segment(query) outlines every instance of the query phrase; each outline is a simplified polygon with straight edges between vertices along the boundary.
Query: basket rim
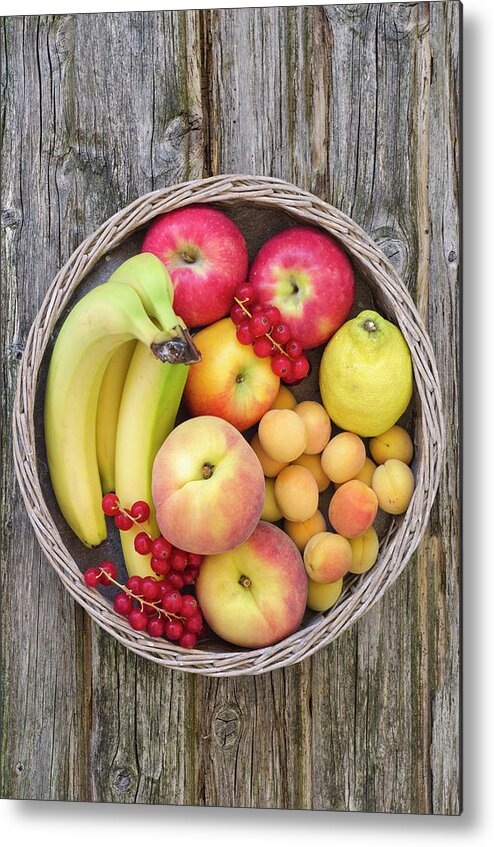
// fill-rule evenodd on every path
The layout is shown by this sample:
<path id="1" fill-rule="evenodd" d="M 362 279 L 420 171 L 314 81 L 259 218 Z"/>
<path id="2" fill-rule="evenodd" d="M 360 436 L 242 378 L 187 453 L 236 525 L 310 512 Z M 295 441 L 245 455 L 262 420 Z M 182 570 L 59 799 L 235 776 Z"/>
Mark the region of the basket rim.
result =
<path id="1" fill-rule="evenodd" d="M 14 462 L 17 479 L 34 531 L 47 558 L 69 592 L 97 623 L 133 652 L 168 668 L 211 676 L 257 675 L 302 661 L 331 642 L 363 616 L 396 580 L 415 551 L 424 533 L 439 483 L 444 447 L 444 426 L 441 391 L 432 343 L 410 294 L 397 272 L 383 252 L 367 233 L 347 215 L 309 191 L 278 178 L 237 173 L 190 180 L 155 190 L 137 198 L 109 218 L 79 244 L 51 282 L 29 332 L 17 377 L 12 419 Z M 412 500 L 404 517 L 394 520 L 381 547 L 377 562 L 367 573 L 349 582 L 336 605 L 326 613 L 316 614 L 311 621 L 277 644 L 263 648 L 214 651 L 197 648 L 186 649 L 163 639 L 153 639 L 132 629 L 125 618 L 118 615 L 103 596 L 85 585 L 81 570 L 62 541 L 43 496 L 38 475 L 34 428 L 34 400 L 40 365 L 50 341 L 51 333 L 77 287 L 100 259 L 156 216 L 172 209 L 199 203 L 218 203 L 229 205 L 238 202 L 280 209 L 306 225 L 318 226 L 338 239 L 353 259 L 363 266 L 391 311 L 410 348 L 417 399 L 421 414 L 415 417 L 419 430 L 427 434 L 415 469 L 416 485 Z"/>

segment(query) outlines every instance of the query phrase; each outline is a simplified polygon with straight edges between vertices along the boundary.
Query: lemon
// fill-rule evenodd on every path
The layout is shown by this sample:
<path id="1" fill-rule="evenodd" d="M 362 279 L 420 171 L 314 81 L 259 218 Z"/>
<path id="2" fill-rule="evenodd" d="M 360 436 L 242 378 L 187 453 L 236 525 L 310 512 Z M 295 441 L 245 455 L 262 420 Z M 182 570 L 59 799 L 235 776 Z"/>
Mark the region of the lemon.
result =
<path id="1" fill-rule="evenodd" d="M 412 366 L 409 348 L 399 328 L 374 311 L 367 310 L 342 325 L 327 344 L 322 357 L 319 373 L 319 384 L 323 403 L 330 417 L 338 427 L 365 437 L 380 435 L 394 425 L 408 407 L 412 394 Z"/>

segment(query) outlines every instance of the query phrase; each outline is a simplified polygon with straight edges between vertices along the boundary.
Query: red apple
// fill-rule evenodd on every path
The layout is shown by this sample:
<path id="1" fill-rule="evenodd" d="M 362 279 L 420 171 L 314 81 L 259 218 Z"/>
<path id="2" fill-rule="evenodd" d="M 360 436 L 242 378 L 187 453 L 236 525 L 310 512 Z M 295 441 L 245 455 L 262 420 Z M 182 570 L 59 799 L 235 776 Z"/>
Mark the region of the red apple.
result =
<path id="1" fill-rule="evenodd" d="M 193 339 L 201 354 L 201 362 L 190 367 L 184 393 L 185 404 L 192 415 L 213 415 L 223 418 L 241 431 L 246 429 L 259 420 L 270 407 L 277 396 L 281 379 L 271 371 L 271 358 L 260 358 L 256 356 L 251 345 L 243 345 L 237 339 L 235 326 L 230 318 L 225 318 L 193 334 Z"/>
<path id="2" fill-rule="evenodd" d="M 203 560 L 196 584 L 196 596 L 206 621 L 212 630 L 226 641 L 242 647 L 259 648 L 274 644 L 293 633 L 300 625 L 306 608 L 308 580 L 300 552 L 292 540 L 278 527 L 270 523 L 260 522 L 248 540 L 234 550 L 207 557 Z"/>
<path id="3" fill-rule="evenodd" d="M 239 228 L 223 213 L 207 205 L 192 205 L 158 216 L 147 229 L 141 251 L 153 253 L 161 259 L 169 271 L 174 289 L 174 310 L 185 322 L 188 327 L 204 326 L 223 317 L 230 311 L 235 289 L 246 280 L 248 271 L 248 254 L 245 240 Z"/>
<path id="4" fill-rule="evenodd" d="M 324 344 L 346 319 L 354 301 L 354 276 L 352 266 L 345 252 L 331 236 L 313 227 L 296 226 L 282 231 L 267 241 L 260 249 L 251 268 L 249 280 L 253 285 L 256 299 L 261 303 L 277 306 L 293 337 L 301 341 L 305 350 Z"/>
<path id="5" fill-rule="evenodd" d="M 249 537 L 259 520 L 263 508 L 265 493 L 264 473 L 258 458 L 244 437 L 229 423 L 217 417 L 204 416 L 187 420 L 175 428 L 165 440 L 155 458 L 152 474 L 152 497 L 156 512 L 156 520 L 161 533 L 173 546 L 192 553 L 210 554 L 232 549 L 241 544 Z"/>

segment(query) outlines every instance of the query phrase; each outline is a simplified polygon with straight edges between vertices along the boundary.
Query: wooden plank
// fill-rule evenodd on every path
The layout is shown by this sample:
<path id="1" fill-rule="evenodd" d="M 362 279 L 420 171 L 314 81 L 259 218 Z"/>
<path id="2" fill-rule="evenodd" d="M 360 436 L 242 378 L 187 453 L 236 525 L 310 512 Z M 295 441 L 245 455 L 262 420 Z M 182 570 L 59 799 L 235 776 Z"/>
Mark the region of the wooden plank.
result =
<path id="1" fill-rule="evenodd" d="M 459 3 L 439 2 L 36 17 L 2 18 L 2 82 L 4 97 L 2 248 L 3 408 L 2 658 L 4 683 L 1 796 L 125 802 L 457 814 L 459 810 L 459 567 L 458 446 L 458 61 Z M 232 171 L 276 175 L 305 187 L 347 212 L 371 234 L 400 271 L 430 329 L 443 386 L 448 440 L 444 474 L 425 539 L 406 571 L 376 607 L 338 641 L 296 666 L 257 677 L 210 679 L 165 670 L 132 654 L 91 622 L 63 589 L 38 548 L 14 480 L 10 448 L 10 413 L 18 361 L 27 333 L 51 278 L 84 236 L 128 202 L 154 188 L 196 176 Z"/>

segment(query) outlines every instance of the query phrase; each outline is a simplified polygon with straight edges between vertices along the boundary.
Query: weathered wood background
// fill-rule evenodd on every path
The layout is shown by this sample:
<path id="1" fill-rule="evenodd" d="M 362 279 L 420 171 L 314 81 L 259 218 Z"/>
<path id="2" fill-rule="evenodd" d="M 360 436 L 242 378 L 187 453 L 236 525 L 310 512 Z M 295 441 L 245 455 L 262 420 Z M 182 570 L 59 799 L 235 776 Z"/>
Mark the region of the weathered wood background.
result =
<path id="1" fill-rule="evenodd" d="M 459 554 L 458 456 L 459 330 L 458 119 L 460 5 L 456 2 L 420 3 L 2 18 L 2 275 L 3 401 L 2 672 L 3 676 L 2 797 L 114 802 L 454 814 L 460 812 L 459 713 Z M 72 600 L 39 550 L 14 478 L 10 441 L 11 409 L 17 369 L 26 336 L 50 281 L 81 240 L 113 213 L 142 194 L 166 184 L 223 172 L 256 173 L 281 177 L 313 191 L 351 216 L 373 236 L 399 269 L 412 292 L 433 339 L 442 381 L 448 438 L 444 470 L 434 510 L 420 550 L 382 601 L 337 642 L 296 666 L 257 677 L 213 679 L 169 671 L 135 656 L 95 625 Z"/>

